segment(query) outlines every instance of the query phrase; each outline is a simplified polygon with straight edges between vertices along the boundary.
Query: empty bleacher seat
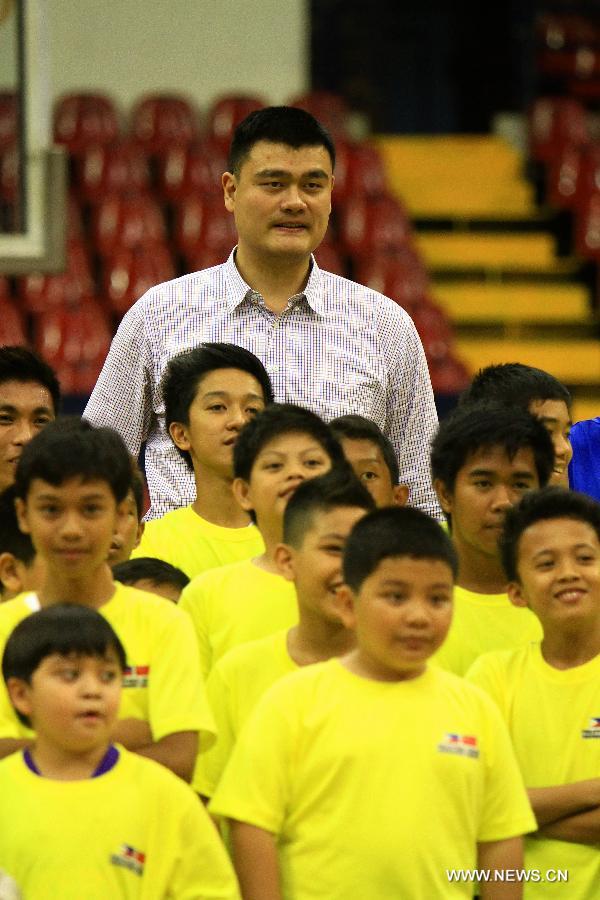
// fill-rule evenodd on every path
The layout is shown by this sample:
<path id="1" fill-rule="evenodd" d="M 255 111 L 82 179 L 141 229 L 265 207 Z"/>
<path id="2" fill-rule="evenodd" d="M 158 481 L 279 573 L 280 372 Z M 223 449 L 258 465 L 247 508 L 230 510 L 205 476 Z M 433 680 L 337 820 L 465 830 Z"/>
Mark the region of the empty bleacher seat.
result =
<path id="1" fill-rule="evenodd" d="M 119 134 L 119 123 L 116 109 L 110 98 L 103 94 L 82 93 L 65 95 L 56 102 L 54 117 L 54 142 L 64 145 L 71 155 L 76 155 L 92 144 L 107 144 L 116 140 Z"/>
<path id="2" fill-rule="evenodd" d="M 167 246 L 154 245 L 150 248 L 141 247 L 135 248 L 119 248 L 109 257 L 103 261 L 103 292 L 108 308 L 118 316 L 122 316 L 150 287 L 176 277 L 172 257 Z"/>
<path id="3" fill-rule="evenodd" d="M 36 350 L 55 368 L 64 393 L 85 394 L 93 388 L 109 348 L 111 339 L 111 330 L 105 313 L 95 300 L 87 299 L 72 309 L 60 308 L 47 310 L 37 315 L 34 320 L 34 345 Z"/>
<path id="4" fill-rule="evenodd" d="M 94 209 L 92 219 L 92 238 L 95 249 L 102 256 L 110 255 L 119 247 L 129 248 L 143 245 L 164 244 L 166 240 L 166 227 L 162 210 L 157 200 L 150 196 L 143 195 L 132 197 L 113 196 L 103 199 Z"/>
<path id="5" fill-rule="evenodd" d="M 202 198 L 198 196 L 191 196 L 178 205 L 175 211 L 174 242 L 180 253 L 187 259 L 195 259 L 200 250 L 210 248 L 224 253 L 226 257 L 238 240 L 233 215 L 224 208 L 222 198 Z"/>
<path id="6" fill-rule="evenodd" d="M 415 305 L 428 295 L 430 288 L 429 278 L 422 260 L 412 248 L 406 247 L 399 251 L 385 254 L 377 252 L 357 261 L 354 274 L 357 281 L 393 299 L 410 312 Z"/>
<path id="7" fill-rule="evenodd" d="M 219 97 L 209 111 L 207 122 L 207 134 L 210 140 L 222 154 L 227 155 L 234 131 L 238 124 L 250 114 L 266 105 L 263 99 L 257 96 L 238 94 L 233 94 Z"/>
<path id="8" fill-rule="evenodd" d="M 144 148 L 151 155 L 160 157 L 171 148 L 173 144 L 188 145 L 196 139 L 198 132 L 197 115 L 191 103 L 184 96 L 168 94 L 154 94 L 143 97 L 135 106 L 131 115 L 131 134 Z"/>
<path id="9" fill-rule="evenodd" d="M 76 159 L 74 167 L 76 190 L 81 200 L 91 203 L 97 203 L 109 194 L 132 195 L 147 192 L 151 187 L 151 174 L 147 155 L 139 143 L 125 139 L 108 145 L 94 144 L 86 147 Z"/>
<path id="10" fill-rule="evenodd" d="M 82 241 L 72 240 L 67 245 L 67 267 L 65 272 L 51 275 L 32 273 L 18 279 L 18 293 L 24 309 L 30 313 L 39 313 L 51 308 L 73 305 L 95 293 L 95 288 L 86 247 Z"/>
<path id="11" fill-rule="evenodd" d="M 566 97 L 541 97 L 534 102 L 531 108 L 529 117 L 530 135 L 530 152 L 533 159 L 542 162 L 547 162 L 560 155 L 566 145 L 582 146 L 590 141 L 585 109 L 579 101 Z"/>
<path id="12" fill-rule="evenodd" d="M 198 143 L 190 146 L 174 145 L 167 148 L 158 163 L 157 185 L 159 193 L 164 200 L 173 203 L 179 202 L 191 195 L 214 196 L 222 196 L 221 176 L 226 167 L 226 161 L 219 155 L 211 154 L 206 145 Z"/>
<path id="13" fill-rule="evenodd" d="M 344 138 L 347 134 L 347 126 L 348 109 L 344 99 L 340 96 L 331 92 L 315 90 L 302 95 L 296 96 L 290 99 L 288 105 L 301 108 L 309 112 L 331 133 L 334 138 Z"/>
<path id="14" fill-rule="evenodd" d="M 402 205 L 392 197 L 371 198 L 364 197 L 351 197 L 338 213 L 338 226 L 341 243 L 352 256 L 363 256 L 374 251 L 397 250 L 409 243 L 411 236 L 410 221 Z"/>
<path id="15" fill-rule="evenodd" d="M 0 298 L 0 345 L 26 345 L 28 342 L 24 324 L 20 313 L 15 304 L 7 297 L 5 298 Z"/>

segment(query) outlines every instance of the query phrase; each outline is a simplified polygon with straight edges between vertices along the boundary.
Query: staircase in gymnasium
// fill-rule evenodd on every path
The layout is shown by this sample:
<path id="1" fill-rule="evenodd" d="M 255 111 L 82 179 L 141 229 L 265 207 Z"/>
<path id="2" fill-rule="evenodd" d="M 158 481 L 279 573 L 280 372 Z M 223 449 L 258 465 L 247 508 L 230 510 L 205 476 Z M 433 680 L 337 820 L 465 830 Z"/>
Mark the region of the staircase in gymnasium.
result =
<path id="1" fill-rule="evenodd" d="M 593 313 L 593 296 L 581 262 L 572 256 L 558 255 L 557 217 L 550 211 L 536 208 L 532 188 L 523 175 L 523 158 L 506 140 L 495 136 L 455 136 L 446 137 L 381 137 L 376 141 L 385 161 L 391 190 L 404 202 L 416 225 L 417 244 L 433 280 L 433 298 L 446 311 L 457 331 L 457 351 L 472 374 L 490 363 L 517 361 L 546 369 L 570 387 L 574 396 L 574 420 L 600 415 L 600 343 L 597 318 Z"/>

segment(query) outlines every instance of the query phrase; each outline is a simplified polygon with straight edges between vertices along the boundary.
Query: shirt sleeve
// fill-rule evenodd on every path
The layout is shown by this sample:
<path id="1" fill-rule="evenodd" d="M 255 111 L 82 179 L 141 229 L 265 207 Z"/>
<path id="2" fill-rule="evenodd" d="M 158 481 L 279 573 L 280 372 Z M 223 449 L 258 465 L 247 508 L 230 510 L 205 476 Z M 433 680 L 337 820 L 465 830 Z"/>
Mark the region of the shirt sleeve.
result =
<path id="1" fill-rule="evenodd" d="M 188 614 L 192 621 L 194 634 L 195 633 L 200 660 L 200 667 L 203 679 L 207 678 L 212 666 L 212 649 L 209 634 L 210 630 L 209 621 L 210 596 L 210 582 L 203 574 L 194 579 L 183 589 L 178 606 Z"/>
<path id="2" fill-rule="evenodd" d="M 210 819 L 203 805 L 191 793 L 179 826 L 179 855 L 173 866 L 173 875 L 167 897 L 174 900 L 240 900 L 238 884 L 233 868 L 215 825 Z"/>
<path id="3" fill-rule="evenodd" d="M 113 340 L 103 367 L 83 414 L 84 418 L 96 426 L 111 427 L 121 435 L 131 454 L 137 458 L 142 444 L 148 435 L 152 418 L 151 383 L 144 331 L 143 308 L 139 300 L 123 318 Z"/>
<path id="4" fill-rule="evenodd" d="M 149 721 L 153 738 L 156 742 L 168 734 L 184 731 L 200 731 L 200 749 L 206 749 L 214 740 L 216 731 L 213 716 L 208 702 L 204 680 L 201 674 L 197 649 L 188 616 L 176 607 L 169 608 L 169 617 L 165 621 L 165 627 L 157 632 L 154 658 L 149 685 Z"/>
<path id="5" fill-rule="evenodd" d="M 388 387 L 386 401 L 386 433 L 395 448 L 400 470 L 400 482 L 409 485 L 409 504 L 421 509 L 442 522 L 444 518 L 431 482 L 430 463 L 430 447 L 438 425 L 438 420 L 427 363 L 421 341 L 413 322 L 407 314 L 395 305 L 388 302 L 377 304 L 378 328 L 388 371 Z"/>
<path id="6" fill-rule="evenodd" d="M 216 722 L 217 739 L 207 752 L 199 755 L 191 786 L 200 794 L 206 797 L 212 797 L 232 752 L 236 739 L 233 718 L 231 690 L 223 673 L 223 668 L 220 660 L 210 673 L 207 680 L 206 687 L 208 698 Z"/>
<path id="7" fill-rule="evenodd" d="M 506 658 L 504 653 L 491 652 L 484 654 L 476 659 L 465 674 L 464 678 L 482 689 L 494 702 L 500 711 L 503 719 L 507 723 L 509 714 L 509 703 L 506 688 L 507 684 L 506 675 L 503 671 L 502 659 Z"/>

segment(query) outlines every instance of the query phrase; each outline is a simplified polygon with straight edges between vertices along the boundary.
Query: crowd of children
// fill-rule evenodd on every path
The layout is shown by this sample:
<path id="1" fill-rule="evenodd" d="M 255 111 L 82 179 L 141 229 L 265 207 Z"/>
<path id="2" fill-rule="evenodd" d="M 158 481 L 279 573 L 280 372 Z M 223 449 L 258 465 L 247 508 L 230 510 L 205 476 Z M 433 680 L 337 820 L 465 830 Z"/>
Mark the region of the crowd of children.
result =
<path id="1" fill-rule="evenodd" d="M 600 878 L 600 504 L 565 487 L 571 400 L 566 389 L 548 374 L 515 363 L 482 371 L 440 427 L 430 451 L 432 479 L 446 524 L 412 508 L 391 444 L 374 423 L 353 413 L 327 424 L 307 408 L 275 403 L 268 374 L 253 353 L 217 342 L 184 352 L 169 362 L 163 382 L 167 430 L 197 481 L 197 501 L 143 526 L 143 477 L 116 432 L 57 414 L 61 395 L 52 371 L 26 349 L 0 348 L 0 657 L 0 898 L 237 898 L 248 900 L 376 900 L 466 897 L 560 897 L 561 886 L 575 900 L 597 898 Z"/>

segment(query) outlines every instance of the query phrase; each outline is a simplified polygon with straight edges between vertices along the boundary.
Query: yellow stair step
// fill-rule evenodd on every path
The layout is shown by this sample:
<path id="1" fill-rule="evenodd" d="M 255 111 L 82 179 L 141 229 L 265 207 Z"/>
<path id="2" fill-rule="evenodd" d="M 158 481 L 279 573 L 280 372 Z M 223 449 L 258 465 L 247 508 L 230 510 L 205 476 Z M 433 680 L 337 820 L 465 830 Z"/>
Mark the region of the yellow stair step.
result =
<path id="1" fill-rule="evenodd" d="M 503 233 L 498 234 L 456 233 L 434 233 L 422 233 L 416 237 L 417 248 L 423 256 L 426 265 L 435 268 L 456 268 L 517 269 L 535 271 L 552 271 L 557 265 L 554 240 L 551 235 L 543 233 L 525 234 Z"/>
<path id="2" fill-rule="evenodd" d="M 490 365 L 507 362 L 518 362 L 544 369 L 566 384 L 596 385 L 600 383 L 600 340 L 573 340 L 549 341 L 486 339 L 463 337 L 459 335 L 456 342 L 456 347 L 458 354 L 471 373 L 475 374 L 480 368 Z"/>
<path id="3" fill-rule="evenodd" d="M 523 284 L 496 284 L 465 282 L 455 282 L 443 284 L 434 282 L 432 294 L 435 300 L 456 324 L 495 322 L 513 323 L 518 322 L 542 323 L 575 322 L 586 322 L 591 320 L 588 291 L 583 285 Z"/>

